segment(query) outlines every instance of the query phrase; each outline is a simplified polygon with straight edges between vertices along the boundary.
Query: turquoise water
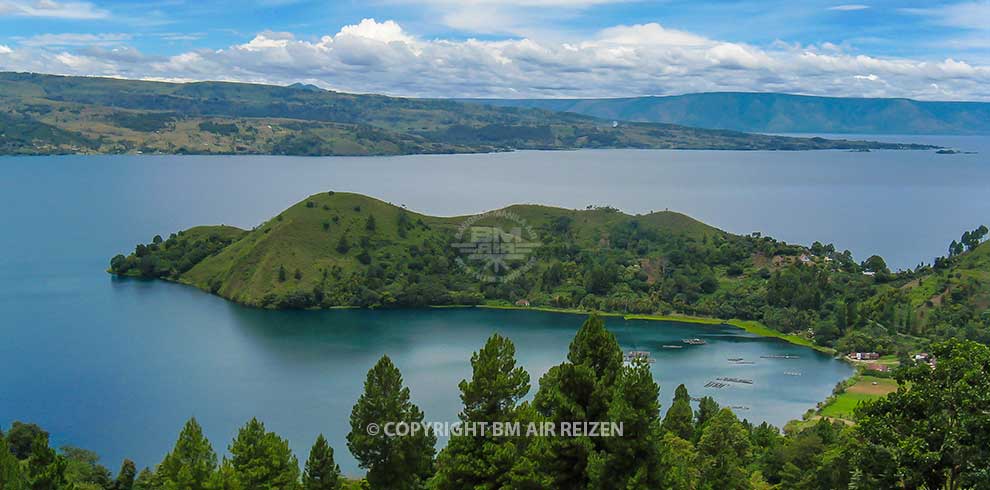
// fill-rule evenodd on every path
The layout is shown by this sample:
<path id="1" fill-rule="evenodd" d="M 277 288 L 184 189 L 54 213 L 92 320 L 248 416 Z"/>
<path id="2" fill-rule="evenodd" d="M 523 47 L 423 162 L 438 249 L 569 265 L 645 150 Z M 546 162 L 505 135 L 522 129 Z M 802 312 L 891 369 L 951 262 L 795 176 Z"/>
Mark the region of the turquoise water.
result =
<path id="1" fill-rule="evenodd" d="M 581 208 L 588 204 L 611 204 L 635 213 L 670 207 L 738 233 L 760 230 L 791 241 L 830 240 L 860 256 L 879 250 L 892 264 L 906 266 L 940 253 L 946 241 L 990 217 L 990 201 L 984 199 L 990 177 L 984 154 L 940 156 L 925 152 L 817 153 L 731 152 L 599 151 L 384 158 L 168 157 L 45 157 L 0 159 L 0 355 L 0 425 L 24 419 L 45 425 L 57 442 L 95 449 L 111 467 L 127 456 L 146 466 L 160 462 L 186 417 L 197 416 L 217 449 L 223 452 L 238 427 L 255 415 L 288 439 L 302 459 L 319 431 L 328 435 L 346 472 L 358 473 L 344 443 L 350 408 L 359 394 L 364 375 L 383 352 L 392 356 L 430 421 L 454 421 L 460 406 L 455 384 L 469 373 L 469 356 L 496 330 L 516 340 L 520 359 L 536 383 L 540 375 L 563 358 L 582 317 L 518 311 L 458 310 L 275 312 L 246 309 L 190 288 L 161 282 L 113 279 L 104 272 L 109 257 L 153 236 L 208 222 L 250 227 L 309 194 L 328 189 L 359 191 L 432 214 L 464 214 L 515 202 L 542 202 Z M 851 372 L 843 363 L 775 340 L 756 338 L 734 328 L 607 320 L 626 350 L 654 350 L 665 411 L 675 385 L 685 382 L 694 397 L 709 394 L 751 420 L 784 424 L 828 395 L 835 383 Z M 708 390 L 704 385 L 717 377 L 751 378 L 755 383 Z M 674 350 L 659 347 L 688 336 L 708 339 L 708 345 Z M 762 355 L 800 353 L 797 360 L 767 360 Z M 735 356 L 756 362 L 750 366 L 729 364 Z M 984 140 L 964 140 L 978 148 Z"/>

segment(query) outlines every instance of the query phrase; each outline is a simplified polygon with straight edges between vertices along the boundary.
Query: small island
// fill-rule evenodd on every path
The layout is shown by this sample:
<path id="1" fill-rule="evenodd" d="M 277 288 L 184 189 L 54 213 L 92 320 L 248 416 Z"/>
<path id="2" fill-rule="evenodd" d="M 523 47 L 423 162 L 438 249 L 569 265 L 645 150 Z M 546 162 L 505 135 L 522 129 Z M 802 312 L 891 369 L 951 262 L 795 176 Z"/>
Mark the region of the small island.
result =
<path id="1" fill-rule="evenodd" d="M 849 352 L 887 352 L 924 347 L 931 340 L 954 336 L 977 337 L 990 330 L 990 317 L 978 314 L 990 294 L 988 283 L 974 279 L 990 264 L 990 245 L 980 244 L 988 230 L 982 225 L 952 242 L 949 256 L 909 271 L 891 271 L 881 257 L 875 255 L 858 264 L 849 253 L 818 242 L 808 246 L 787 243 L 759 234 L 733 235 L 672 211 L 631 216 L 607 205 L 576 210 L 534 205 L 516 205 L 476 216 L 438 217 L 425 215 L 364 195 L 330 191 L 310 196 L 249 231 L 225 225 L 196 227 L 138 245 L 131 254 L 114 256 L 109 271 L 120 276 L 156 278 L 187 284 L 247 306 L 272 309 L 375 308 L 446 306 L 480 306 L 579 312 L 598 311 L 633 317 L 731 323 L 751 331 L 826 350 Z M 959 331 L 960 314 L 983 327 Z"/>

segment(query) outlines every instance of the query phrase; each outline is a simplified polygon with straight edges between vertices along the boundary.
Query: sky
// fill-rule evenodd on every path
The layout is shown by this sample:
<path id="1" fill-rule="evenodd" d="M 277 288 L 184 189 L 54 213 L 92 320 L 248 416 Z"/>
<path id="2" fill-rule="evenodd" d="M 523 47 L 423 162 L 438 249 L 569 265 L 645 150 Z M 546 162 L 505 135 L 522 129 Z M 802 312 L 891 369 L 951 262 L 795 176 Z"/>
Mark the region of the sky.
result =
<path id="1" fill-rule="evenodd" d="M 282 84 L 301 82 L 339 91 L 421 97 L 620 97 L 718 91 L 783 92 L 812 95 L 990 101 L 990 0 L 961 1 L 779 0 L 756 1 L 610 0 L 157 0 L 150 1 L 0 0 L 0 70 L 180 81 L 221 80 Z"/>

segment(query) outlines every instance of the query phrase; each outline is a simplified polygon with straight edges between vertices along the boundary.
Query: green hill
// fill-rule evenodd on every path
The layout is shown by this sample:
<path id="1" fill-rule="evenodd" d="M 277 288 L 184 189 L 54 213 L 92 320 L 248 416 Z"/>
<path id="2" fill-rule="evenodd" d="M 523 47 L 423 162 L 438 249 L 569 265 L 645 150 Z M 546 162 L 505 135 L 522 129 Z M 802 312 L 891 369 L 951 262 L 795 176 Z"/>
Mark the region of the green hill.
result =
<path id="1" fill-rule="evenodd" d="M 640 148 L 766 150 L 851 149 L 925 149 L 929 146 L 757 135 L 733 131 L 701 129 L 670 124 L 616 123 L 587 116 L 536 109 L 488 106 L 445 100 L 417 99 L 338 93 L 307 86 L 286 87 L 224 82 L 174 83 L 0 72 L 0 153 L 5 154 L 107 153 L 338 155 L 378 155 L 483 152 L 522 149 Z"/>
<path id="2" fill-rule="evenodd" d="M 367 196 L 331 191 L 309 197 L 249 231 L 226 226 L 197 227 L 137 246 L 133 254 L 113 257 L 110 269 L 114 274 L 165 279 L 191 285 L 246 305 L 269 308 L 398 307 L 477 304 L 605 311 L 641 315 L 683 315 L 754 321 L 820 345 L 846 351 L 904 352 L 925 347 L 930 340 L 959 336 L 990 343 L 990 244 L 978 245 L 985 234 L 969 235 L 970 251 L 962 251 L 915 270 L 890 272 L 878 256 L 856 264 L 850 254 L 816 242 L 809 247 L 784 243 L 758 234 L 743 236 L 729 234 L 672 211 L 631 216 L 609 207 L 574 210 L 534 205 L 516 205 L 476 216 L 430 217 Z"/>
<path id="3" fill-rule="evenodd" d="M 674 96 L 591 99 L 477 99 L 473 101 L 498 106 L 526 107 L 569 112 L 610 119 L 671 124 L 755 132 L 786 133 L 917 134 L 990 134 L 990 102 L 941 102 L 904 99 L 819 97 L 774 93 L 744 93 L 722 92 L 690 94 Z"/>

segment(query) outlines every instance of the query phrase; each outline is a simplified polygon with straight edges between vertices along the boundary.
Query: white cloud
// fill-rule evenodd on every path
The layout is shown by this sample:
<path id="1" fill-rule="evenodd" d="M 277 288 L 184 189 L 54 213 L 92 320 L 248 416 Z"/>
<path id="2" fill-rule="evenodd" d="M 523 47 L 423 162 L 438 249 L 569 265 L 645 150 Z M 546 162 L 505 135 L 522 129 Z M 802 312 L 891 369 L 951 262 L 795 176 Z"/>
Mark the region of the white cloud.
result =
<path id="1" fill-rule="evenodd" d="M 5 15 L 31 17 L 40 17 L 70 19 L 101 19 L 109 16 L 109 12 L 98 8 L 89 2 L 57 2 L 53 0 L 0 0 L 0 16 Z"/>
<path id="2" fill-rule="evenodd" d="M 412 35 L 395 22 L 367 19 L 318 38 L 300 38 L 290 33 L 262 32 L 244 43 L 217 50 L 195 50 L 168 57 L 145 56 L 131 48 L 91 46 L 73 51 L 26 46 L 0 58 L 0 68 L 66 74 L 102 75 L 167 80 L 229 80 L 286 84 L 300 81 L 347 92 L 436 97 L 600 97 L 673 94 L 706 91 L 770 91 L 839 96 L 890 96 L 926 99 L 959 99 L 990 100 L 990 67 L 952 58 L 941 61 L 875 57 L 850 53 L 840 45 L 803 46 L 779 43 L 766 47 L 727 42 L 654 24 L 613 27 L 571 42 L 553 42 L 530 39 L 484 40 L 425 39 Z"/>
<path id="3" fill-rule="evenodd" d="M 0 55 L 13 53 L 12 49 L 5 45 L 0 44 Z"/>
<path id="4" fill-rule="evenodd" d="M 23 46 L 44 47 L 85 46 L 97 46 L 116 45 L 131 40 L 132 36 L 128 34 L 120 33 L 85 34 L 69 33 L 62 33 L 60 34 L 41 34 L 19 40 L 19 44 Z"/>
<path id="5" fill-rule="evenodd" d="M 865 10 L 870 8 L 870 6 L 862 4 L 844 4 L 833 6 L 828 8 L 828 10 L 837 11 L 854 11 Z"/>
<path id="6" fill-rule="evenodd" d="M 990 0 L 964 2 L 929 8 L 915 8 L 903 9 L 903 11 L 923 16 L 938 24 L 946 26 L 977 30 L 990 31 Z"/>

